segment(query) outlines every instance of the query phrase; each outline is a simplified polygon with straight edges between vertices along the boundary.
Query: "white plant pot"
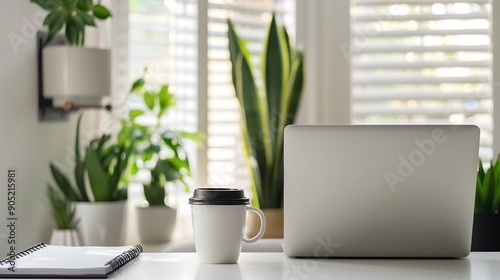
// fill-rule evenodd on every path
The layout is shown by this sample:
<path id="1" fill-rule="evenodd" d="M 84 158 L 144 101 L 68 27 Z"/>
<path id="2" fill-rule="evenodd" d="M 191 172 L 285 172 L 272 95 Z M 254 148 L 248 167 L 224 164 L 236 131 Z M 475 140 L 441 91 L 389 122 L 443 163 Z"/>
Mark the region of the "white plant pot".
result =
<path id="1" fill-rule="evenodd" d="M 73 229 L 54 229 L 51 235 L 51 238 L 49 244 L 54 245 L 75 246 L 80 246 L 83 244 L 81 244 L 79 236 L 77 230 Z"/>
<path id="2" fill-rule="evenodd" d="M 114 201 L 110 202 L 75 202 L 75 217 L 79 222 L 77 227 L 81 235 L 83 245 L 88 246 L 117 246 L 125 244 L 126 218 L 126 201 Z"/>
<path id="3" fill-rule="evenodd" d="M 146 208 L 137 207 L 137 215 L 139 231 L 139 236 L 142 242 L 146 242 L 153 243 L 166 242 L 170 241 L 175 227 L 176 219 L 176 210 L 173 209 L 167 206 L 150 206 Z"/>
<path id="4" fill-rule="evenodd" d="M 101 105 L 102 97 L 107 96 L 111 94 L 111 51 L 107 49 L 88 48 L 64 45 L 62 46 L 48 46 L 43 49 L 43 84 L 44 98 L 53 98 L 53 104 L 57 107 L 62 106 L 66 101 L 70 101 L 80 105 Z"/>

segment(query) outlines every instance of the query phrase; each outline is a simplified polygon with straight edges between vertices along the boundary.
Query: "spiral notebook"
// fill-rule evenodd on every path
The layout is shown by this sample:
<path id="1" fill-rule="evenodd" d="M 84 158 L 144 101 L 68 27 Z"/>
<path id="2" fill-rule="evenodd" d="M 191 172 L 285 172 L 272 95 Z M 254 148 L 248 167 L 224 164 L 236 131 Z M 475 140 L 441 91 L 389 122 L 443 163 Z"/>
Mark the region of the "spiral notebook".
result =
<path id="1" fill-rule="evenodd" d="M 113 246 L 109 247 L 101 246 L 83 246 L 77 247 L 65 246 L 47 245 L 43 243 L 38 243 L 16 254 L 15 257 L 8 257 L 0 260 L 0 278 L 104 278 L 138 256 L 143 250 L 140 245 L 126 246 Z"/>

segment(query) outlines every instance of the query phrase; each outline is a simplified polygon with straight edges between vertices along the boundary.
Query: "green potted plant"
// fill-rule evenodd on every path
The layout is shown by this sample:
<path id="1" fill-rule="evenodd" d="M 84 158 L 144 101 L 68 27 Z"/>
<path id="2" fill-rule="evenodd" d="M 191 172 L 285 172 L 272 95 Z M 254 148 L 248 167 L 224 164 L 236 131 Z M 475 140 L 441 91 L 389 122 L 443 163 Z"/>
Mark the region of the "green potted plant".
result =
<path id="1" fill-rule="evenodd" d="M 56 226 L 51 235 L 50 244 L 55 245 L 79 246 L 80 242 L 76 227 L 78 222 L 75 216 L 75 208 L 58 189 L 49 184 L 47 190 L 47 194 L 50 202 L 52 213 Z"/>
<path id="2" fill-rule="evenodd" d="M 236 95 L 241 107 L 243 144 L 253 185 L 253 204 L 259 207 L 264 211 L 269 226 L 264 237 L 283 237 L 283 151 L 284 129 L 288 125 L 294 123 L 303 90 L 304 76 L 303 70 L 304 60 L 302 52 L 291 47 L 286 29 L 278 25 L 273 14 L 263 54 L 261 67 L 262 87 L 257 81 L 255 70 L 251 63 L 250 54 L 246 47 L 246 42 L 238 36 L 231 21 L 228 19 L 228 33 L 230 57 L 232 65 L 232 79 Z M 258 225 L 253 231 L 257 231 Z"/>
<path id="3" fill-rule="evenodd" d="M 126 186 L 120 182 L 127 167 L 133 144 L 131 139 L 121 143 L 107 144 L 112 137 L 106 134 L 89 142 L 83 154 L 80 150 L 80 124 L 83 115 L 80 115 L 77 123 L 75 149 L 74 177 L 71 181 L 54 163 L 50 163 L 51 173 L 59 189 L 69 201 L 73 202 L 76 208 L 76 217 L 79 221 L 78 229 L 84 245 L 119 245 L 124 243 L 125 237 L 124 233 L 127 192 Z"/>
<path id="4" fill-rule="evenodd" d="M 500 155 L 495 162 L 491 162 L 489 169 L 485 170 L 481 161 L 479 163 L 476 187 L 475 206 L 474 222 L 473 227 L 472 250 L 475 251 L 500 251 Z"/>
<path id="5" fill-rule="evenodd" d="M 138 100 L 142 107 L 130 110 L 128 117 L 122 120 L 122 129 L 119 134 L 119 140 L 133 138 L 135 142 L 129 177 L 135 176 L 139 170 L 147 171 L 149 178 L 142 182 L 144 191 L 145 201 L 137 210 L 139 235 L 143 242 L 165 242 L 170 240 L 176 222 L 176 210 L 166 203 L 169 194 L 166 190 L 166 184 L 173 184 L 181 185 L 188 192 L 189 186 L 186 180 L 191 174 L 190 165 L 184 145 L 188 139 L 200 144 L 202 137 L 199 133 L 191 133 L 183 131 L 172 130 L 169 126 L 167 120 L 168 111 L 176 104 L 175 96 L 170 92 L 168 85 L 162 85 L 157 89 L 146 86 L 145 79 L 141 78 L 134 82 L 130 91 L 131 96 Z"/>
<path id="6" fill-rule="evenodd" d="M 105 20 L 112 16 L 110 11 L 98 1 L 90 0 L 30 0 L 48 12 L 43 24 L 48 30 L 46 38 L 44 42 L 45 46 L 42 51 L 43 87 L 44 97 L 53 99 L 54 107 L 62 107 L 68 102 L 76 103 L 80 101 L 100 103 L 102 96 L 111 94 L 111 51 L 107 49 L 85 47 L 85 28 L 89 26 L 96 27 L 96 19 Z M 48 45 L 57 33 L 64 29 L 68 45 Z"/>

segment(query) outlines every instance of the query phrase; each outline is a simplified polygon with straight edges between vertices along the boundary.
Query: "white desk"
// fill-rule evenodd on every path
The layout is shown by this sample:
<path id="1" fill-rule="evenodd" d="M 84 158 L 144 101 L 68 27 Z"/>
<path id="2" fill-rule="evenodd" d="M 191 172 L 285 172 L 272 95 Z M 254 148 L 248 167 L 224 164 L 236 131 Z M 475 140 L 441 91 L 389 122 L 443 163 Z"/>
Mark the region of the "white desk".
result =
<path id="1" fill-rule="evenodd" d="M 145 279 L 198 279 L 223 280 L 254 279 L 258 280 L 275 279 L 299 280 L 310 279 L 406 279 L 422 279 L 456 280 L 475 279 L 479 280 L 500 279 L 500 252 L 490 253 L 483 253 L 473 252 L 468 258 L 460 259 L 289 259 L 281 253 L 241 253 L 238 264 L 221 265 L 200 264 L 196 253 L 144 253 L 134 262 L 126 265 L 110 276 L 110 279 L 128 280 Z"/>

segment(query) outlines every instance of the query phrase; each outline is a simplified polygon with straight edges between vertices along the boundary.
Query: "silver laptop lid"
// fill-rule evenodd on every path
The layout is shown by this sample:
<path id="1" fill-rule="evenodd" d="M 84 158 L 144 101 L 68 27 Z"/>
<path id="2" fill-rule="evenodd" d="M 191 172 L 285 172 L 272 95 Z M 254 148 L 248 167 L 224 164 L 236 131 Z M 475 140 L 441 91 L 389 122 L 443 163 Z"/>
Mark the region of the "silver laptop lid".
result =
<path id="1" fill-rule="evenodd" d="M 472 125 L 357 125 L 335 126 L 304 126 L 296 125 L 285 128 L 284 165 L 284 207 L 285 214 L 284 251 L 289 256 L 310 257 L 460 257 L 468 255 L 470 251 L 474 200 L 479 144 L 479 127 Z"/>

